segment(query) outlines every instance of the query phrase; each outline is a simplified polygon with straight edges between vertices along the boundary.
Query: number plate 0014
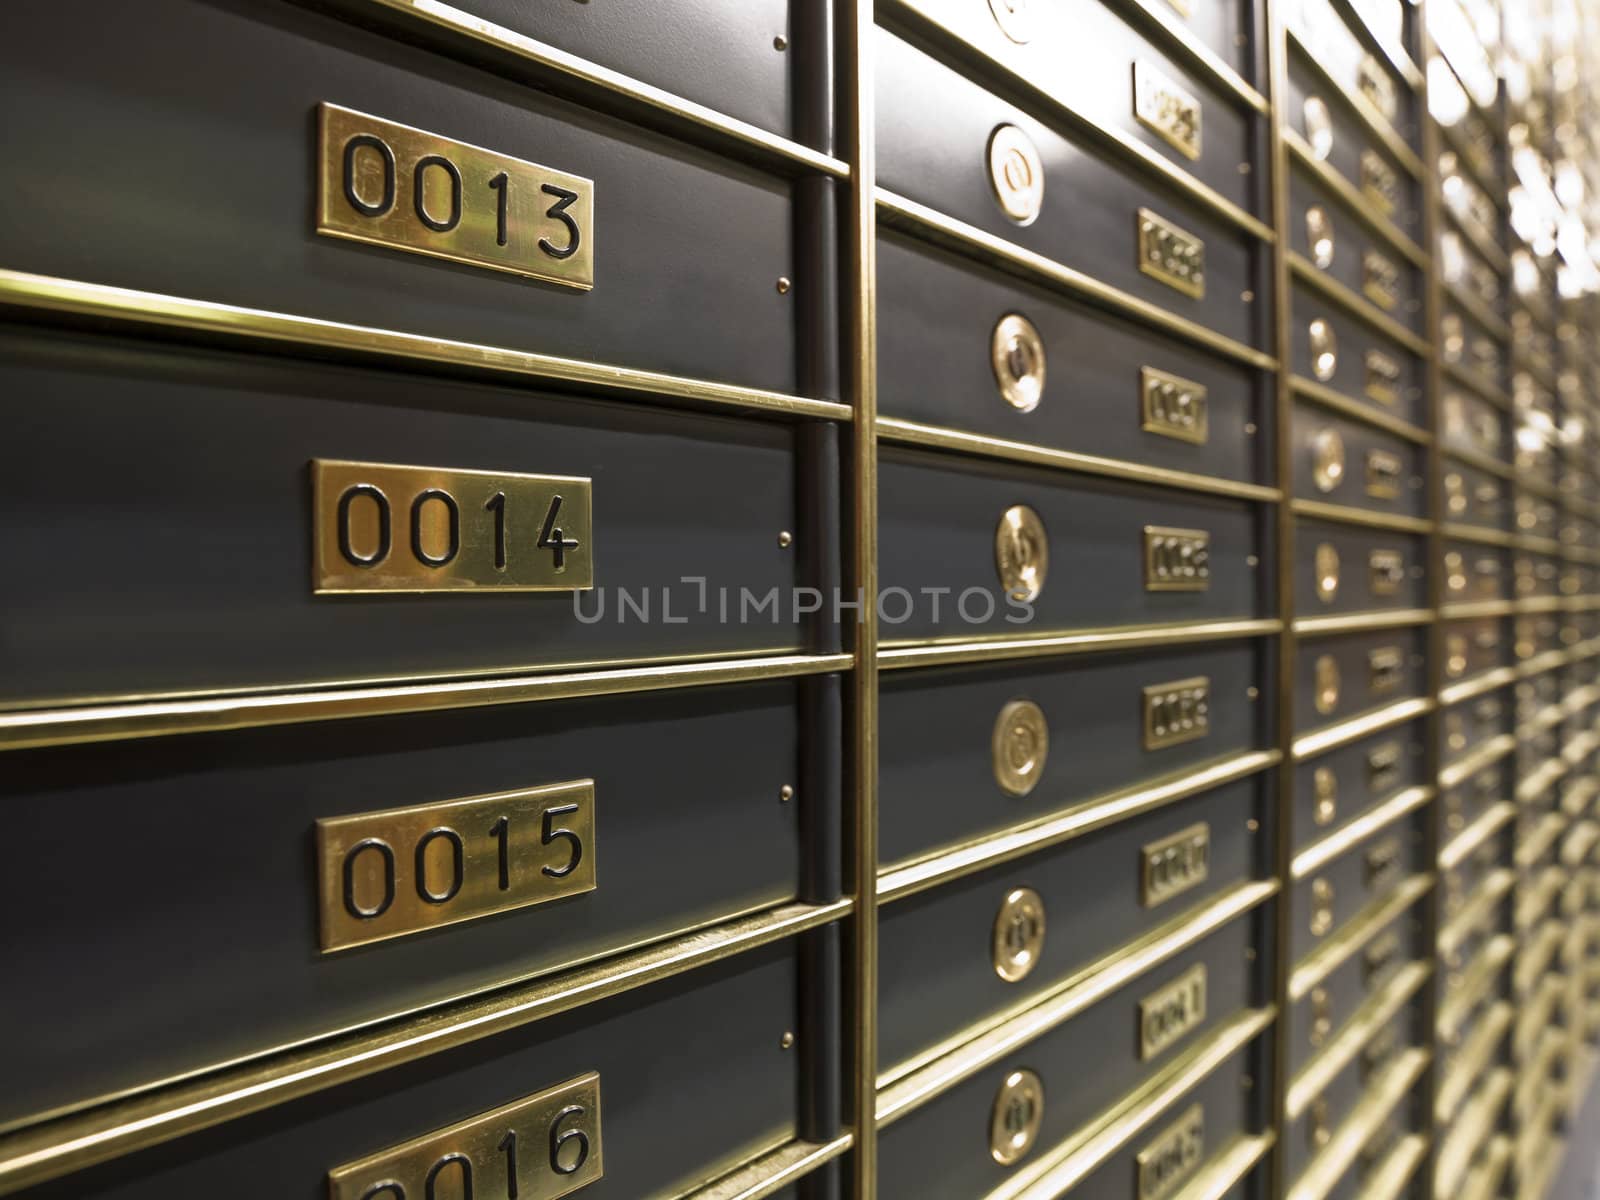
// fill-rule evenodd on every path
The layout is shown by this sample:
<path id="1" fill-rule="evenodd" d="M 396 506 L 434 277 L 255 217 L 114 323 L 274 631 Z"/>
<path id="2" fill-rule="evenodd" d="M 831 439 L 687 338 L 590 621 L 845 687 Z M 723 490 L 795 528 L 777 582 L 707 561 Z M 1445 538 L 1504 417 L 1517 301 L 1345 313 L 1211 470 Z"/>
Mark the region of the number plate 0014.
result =
<path id="1" fill-rule="evenodd" d="M 593 181 L 330 104 L 319 107 L 317 232 L 526 276 L 589 291 L 594 285 Z"/>
<path id="2" fill-rule="evenodd" d="M 334 951 L 587 892 L 596 888 L 595 795 L 592 779 L 319 820 L 316 825 L 322 951 Z"/>
<path id="3" fill-rule="evenodd" d="M 603 1177 L 599 1075 L 592 1071 L 502 1107 L 338 1167 L 329 1172 L 329 1200 L 420 1200 L 424 1197 L 517 1197 L 521 1200 L 556 1200 Z"/>
<path id="4" fill-rule="evenodd" d="M 469 591 L 573 591 L 594 586 L 590 479 L 316 460 L 312 461 L 314 589 L 317 593 Z"/>

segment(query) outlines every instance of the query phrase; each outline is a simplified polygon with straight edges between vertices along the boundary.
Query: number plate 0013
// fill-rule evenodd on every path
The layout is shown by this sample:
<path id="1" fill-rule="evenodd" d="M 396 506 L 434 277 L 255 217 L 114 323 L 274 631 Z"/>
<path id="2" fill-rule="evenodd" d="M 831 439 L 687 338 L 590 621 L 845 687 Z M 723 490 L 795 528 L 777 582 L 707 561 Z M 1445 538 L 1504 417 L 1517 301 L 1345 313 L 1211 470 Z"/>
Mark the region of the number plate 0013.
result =
<path id="1" fill-rule="evenodd" d="M 590 479 L 317 460 L 312 462 L 314 587 L 316 593 L 470 591 L 575 591 L 594 586 Z"/>
<path id="2" fill-rule="evenodd" d="M 593 181 L 330 104 L 319 107 L 317 233 L 364 242 L 535 278 L 589 291 L 594 285 Z"/>
<path id="3" fill-rule="evenodd" d="M 420 1200 L 424 1197 L 517 1197 L 521 1200 L 556 1200 L 603 1177 L 599 1074 L 590 1072 L 520 1100 L 333 1169 L 329 1174 L 329 1200 Z"/>
<path id="4" fill-rule="evenodd" d="M 322 951 L 334 951 L 591 891 L 596 887 L 595 796 L 593 780 L 587 780 L 318 820 L 316 826 Z"/>

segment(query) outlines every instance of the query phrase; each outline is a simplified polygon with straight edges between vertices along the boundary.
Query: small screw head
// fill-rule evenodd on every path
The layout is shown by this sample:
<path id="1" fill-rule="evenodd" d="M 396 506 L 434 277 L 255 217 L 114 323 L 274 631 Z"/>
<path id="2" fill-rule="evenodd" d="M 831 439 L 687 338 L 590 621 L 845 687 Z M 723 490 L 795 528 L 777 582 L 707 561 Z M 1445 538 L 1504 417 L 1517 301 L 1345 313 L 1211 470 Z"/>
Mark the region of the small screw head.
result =
<path id="1" fill-rule="evenodd" d="M 789 1031 L 785 1031 L 780 1039 L 780 1048 L 786 1050 L 791 1048 L 795 1043 L 795 1035 Z"/>
<path id="2" fill-rule="evenodd" d="M 790 785 L 785 784 L 780 789 L 780 802 L 788 803 L 792 799 L 796 790 Z"/>
<path id="3" fill-rule="evenodd" d="M 781 52 L 786 50 L 788 46 L 788 42 L 785 36 L 781 35 L 776 35 L 773 40 L 774 49 Z"/>
<path id="4" fill-rule="evenodd" d="M 1248 699 L 1252 701 L 1259 699 L 1259 687 L 1252 685 L 1247 688 L 1246 693 Z"/>
<path id="5" fill-rule="evenodd" d="M 1244 424 L 1244 431 L 1247 436 L 1253 436 L 1257 431 L 1257 426 L 1252 422 Z"/>
<path id="6" fill-rule="evenodd" d="M 777 280 L 776 287 L 777 292 L 781 295 L 785 295 L 789 293 L 792 287 L 792 281 L 787 277 L 781 277 Z"/>
<path id="7" fill-rule="evenodd" d="M 1241 293 L 1241 301 L 1245 303 L 1250 303 L 1254 301 L 1255 297 L 1253 290 L 1246 290 Z"/>
<path id="8" fill-rule="evenodd" d="M 1256 818 L 1247 819 L 1246 827 L 1249 832 L 1254 833 L 1259 830 L 1259 822 Z"/>
<path id="9" fill-rule="evenodd" d="M 786 548 L 792 545 L 793 541 L 793 536 L 791 532 L 785 530 L 780 532 L 778 536 L 778 543 L 780 547 Z"/>

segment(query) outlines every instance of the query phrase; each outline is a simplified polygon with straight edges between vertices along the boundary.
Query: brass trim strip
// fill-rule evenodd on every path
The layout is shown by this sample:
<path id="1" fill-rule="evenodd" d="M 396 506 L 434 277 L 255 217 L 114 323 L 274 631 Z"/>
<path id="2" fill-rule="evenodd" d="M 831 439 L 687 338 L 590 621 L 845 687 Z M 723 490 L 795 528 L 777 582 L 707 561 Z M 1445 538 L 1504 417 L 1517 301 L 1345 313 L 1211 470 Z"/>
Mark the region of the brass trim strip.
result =
<path id="1" fill-rule="evenodd" d="M 1518 533 L 1513 535 L 1513 544 L 1519 548 L 1531 550 L 1552 557 L 1563 557 L 1566 549 L 1556 540 L 1535 535 Z"/>
<path id="2" fill-rule="evenodd" d="M 1456 363 L 1449 362 L 1440 364 L 1449 382 L 1473 392 L 1493 405 L 1507 412 L 1513 412 L 1512 401 L 1508 395 L 1494 386 L 1490 381 L 1482 379 Z"/>
<path id="3" fill-rule="evenodd" d="M 1527 678 L 1558 669 L 1566 665 L 1567 651 L 1558 649 L 1541 653 L 1523 661 L 1517 665 L 1517 672 L 1520 678 Z M 1540 717 L 1546 725 L 1560 719 L 1560 703 L 1548 706 L 1540 711 Z M 1552 718 L 1547 715 L 1553 710 L 1556 715 Z"/>
<path id="4" fill-rule="evenodd" d="M 1282 498 L 1281 489 L 1225 479 L 1015 441 L 891 417 L 879 417 L 879 441 L 947 450 L 1108 478 L 1138 482 L 1208 494 L 1272 503 Z"/>
<path id="5" fill-rule="evenodd" d="M 1447 603 L 1441 606 L 1440 613 L 1442 621 L 1467 620 L 1484 617 L 1497 617 L 1511 615 L 1516 611 L 1515 601 L 1506 600 L 1485 601 L 1456 603 Z"/>
<path id="6" fill-rule="evenodd" d="M 1403 1136 L 1369 1177 L 1364 1186 L 1362 1200 L 1396 1200 L 1405 1193 L 1415 1173 L 1427 1156 L 1430 1143 L 1428 1138 L 1419 1132 Z"/>
<path id="7" fill-rule="evenodd" d="M 1311 1161 L 1287 1192 L 1286 1200 L 1324 1200 L 1348 1171 L 1367 1144 L 1375 1137 L 1390 1114 L 1400 1104 L 1427 1066 L 1430 1056 L 1426 1049 L 1414 1047 L 1398 1056 L 1356 1103 L 1350 1115 L 1339 1126 L 1328 1143 Z"/>
<path id="8" fill-rule="evenodd" d="M 1281 757 L 1275 749 L 1248 752 L 1216 760 L 1196 770 L 1169 775 L 1094 797 L 1045 818 L 975 836 L 955 846 L 927 856 L 886 866 L 879 871 L 878 902 L 885 904 L 974 873 L 1067 842 L 1144 813 L 1258 773 L 1277 765 Z"/>
<path id="9" fill-rule="evenodd" d="M 1364 43 L 1369 51 L 1374 51 L 1382 55 L 1399 74 L 1413 91 L 1420 91 L 1426 86 L 1422 72 L 1403 47 L 1383 35 L 1367 21 L 1366 16 L 1349 0 L 1332 0 L 1333 6 L 1359 41 Z"/>
<path id="10" fill-rule="evenodd" d="M 1337 747 L 1404 723 L 1433 710 L 1435 701 L 1427 697 L 1413 697 L 1336 723 L 1295 738 L 1292 749 L 1292 759 L 1297 762 L 1319 755 Z"/>
<path id="11" fill-rule="evenodd" d="M 1446 126 L 1433 121 L 1434 130 L 1449 144 L 1448 148 L 1455 153 L 1458 164 L 1465 168 L 1478 186 L 1495 204 L 1498 212 L 1503 208 L 1496 194 L 1505 190 L 1505 182 L 1492 180 L 1483 170 L 1472 147 L 1463 135 L 1459 122 Z M 1498 124 L 1498 114 L 1489 114 L 1477 106 L 1475 101 L 1469 101 L 1473 111 L 1492 124 Z M 1446 58 L 1446 63 L 1459 83 L 1459 75 Z"/>
<path id="12" fill-rule="evenodd" d="M 1425 357 L 1431 352 L 1430 343 L 1388 315 L 1343 283 L 1317 268 L 1296 251 L 1290 250 L 1287 257 L 1291 273 L 1294 277 L 1307 284 L 1351 315 L 1386 337 L 1400 344 L 1417 356 Z"/>
<path id="13" fill-rule="evenodd" d="M 1183 60 L 1180 65 L 1204 77 L 1214 86 L 1231 93 L 1233 97 L 1261 115 L 1267 115 L 1270 111 L 1267 99 L 1238 72 L 1186 27 L 1171 16 L 1167 8 L 1141 0 L 1109 0 L 1109 6 L 1151 30 L 1157 31 L 1160 40 L 1166 43 L 1165 51 Z"/>
<path id="14" fill-rule="evenodd" d="M 1470 1092 L 1473 1085 L 1485 1071 L 1513 1025 L 1514 1011 L 1510 1003 L 1499 1001 L 1490 1007 L 1473 1029 L 1466 1042 L 1457 1053 L 1439 1085 L 1435 1101 L 1434 1118 L 1436 1124 L 1445 1125 L 1451 1121 Z"/>
<path id="15" fill-rule="evenodd" d="M 852 1146 L 852 1133 L 846 1132 L 826 1143 L 793 1140 L 706 1184 L 675 1195 L 672 1200 L 766 1200 L 822 1165 L 844 1154 Z"/>
<path id="16" fill-rule="evenodd" d="M 1501 1134 L 1491 1139 L 1483 1161 L 1469 1171 L 1467 1179 L 1462 1184 L 1460 1200 L 1491 1200 L 1500 1195 L 1507 1171 L 1512 1159 L 1512 1148 L 1510 1140 Z"/>
<path id="17" fill-rule="evenodd" d="M 1514 466 L 1493 456 L 1470 447 L 1455 445 L 1442 447 L 1444 455 L 1466 465 L 1494 475 L 1508 481 L 1515 481 L 1517 474 Z"/>
<path id="18" fill-rule="evenodd" d="M 1514 335 L 1511 327 L 1474 295 L 1463 290 L 1461 285 L 1440 281 L 1450 303 L 1465 313 L 1493 338 L 1508 350 L 1512 347 Z"/>
<path id="19" fill-rule="evenodd" d="M 1440 849 L 1438 856 L 1438 864 L 1441 870 L 1453 870 L 1516 817 L 1517 809 L 1515 805 L 1505 800 L 1494 804 Z"/>
<path id="20" fill-rule="evenodd" d="M 802 677 L 846 670 L 852 664 L 848 654 L 786 655 L 696 663 L 641 666 L 493 678 L 242 694 L 154 696 L 69 707 L 0 712 L 0 751 L 261 727 L 307 722 L 539 702 L 574 698 Z"/>
<path id="21" fill-rule="evenodd" d="M 1287 994 L 1292 1002 L 1297 1002 L 1364 947 L 1374 936 L 1430 891 L 1433 885 L 1432 873 L 1420 873 L 1403 882 L 1387 894 L 1365 905 L 1360 912 L 1303 959 L 1290 971 Z"/>
<path id="22" fill-rule="evenodd" d="M 1430 624 L 1436 617 L 1432 609 L 1413 609 L 1378 610 L 1326 616 L 1298 617 L 1293 621 L 1293 630 L 1299 636 L 1380 630 Z"/>
<path id="23" fill-rule="evenodd" d="M 833 922 L 851 911 L 851 901 L 843 899 L 824 905 L 787 905 L 555 976 L 520 984 L 461 1004 L 209 1072 L 27 1128 L 0 1139 L 0 1194 L 5 1194 L 400 1065 L 479 1040 L 689 971 Z"/>
<path id="24" fill-rule="evenodd" d="M 962 66 L 998 83 L 1001 87 L 1048 107 L 1049 114 L 1029 113 L 1052 125 L 1051 117 L 1102 150 L 1155 177 L 1159 183 L 1183 193 L 1187 199 L 1267 245 L 1276 239 L 1274 229 L 1146 144 L 1113 127 L 1104 125 L 1073 108 L 1055 88 L 1013 71 L 1007 63 L 949 29 L 939 18 L 921 11 L 905 0 L 878 0 L 879 17 L 902 22 L 916 34 L 931 39 L 948 54 L 963 60 Z"/>
<path id="25" fill-rule="evenodd" d="M 1429 445 L 1433 436 L 1426 430 L 1369 404 L 1355 400 L 1326 385 L 1293 373 L 1289 379 L 1289 387 L 1296 397 L 1335 411 L 1341 415 L 1399 436 L 1418 445 Z"/>
<path id="26" fill-rule="evenodd" d="M 1478 954 L 1463 974 L 1461 982 L 1452 995 L 1442 999 L 1436 1019 L 1436 1032 L 1441 1039 L 1455 1036 L 1462 1023 L 1496 981 L 1512 958 L 1516 943 L 1511 935 L 1502 933 L 1493 937 Z"/>
<path id="27" fill-rule="evenodd" d="M 1517 867 L 1525 869 L 1537 863 L 1552 849 L 1565 830 L 1566 818 L 1552 811 L 1543 815 L 1533 830 L 1522 834 L 1514 853 L 1514 861 Z"/>
<path id="28" fill-rule="evenodd" d="M 1565 883 L 1565 870 L 1553 865 L 1544 870 L 1533 883 L 1519 889 L 1514 921 L 1517 932 L 1523 933 L 1541 922 L 1555 902 Z M 1531 947 L 1524 942 L 1513 975 L 1513 983 L 1519 993 L 1525 992 L 1532 983 L 1525 977 L 1539 974 L 1548 964 L 1547 959 L 1555 952 L 1553 947 L 1546 947 L 1545 941 L 1535 941 Z M 1540 938 L 1559 942 L 1559 927 L 1549 924 Z"/>
<path id="29" fill-rule="evenodd" d="M 1292 155 L 1296 166 L 1314 175 L 1319 183 L 1335 193 L 1346 208 L 1355 215 L 1365 227 L 1421 270 L 1427 270 L 1431 260 L 1430 255 L 1387 217 L 1381 214 L 1363 194 L 1341 173 L 1323 160 L 1316 157 L 1309 145 L 1298 131 L 1286 126 L 1282 130 L 1283 142 Z"/>
<path id="30" fill-rule="evenodd" d="M 1431 532 L 1434 525 L 1428 520 L 1407 515 L 1386 513 L 1307 499 L 1296 498 L 1291 501 L 1291 509 L 1298 516 L 1370 528 L 1422 534 Z"/>
<path id="31" fill-rule="evenodd" d="M 1507 531 L 1453 522 L 1443 522 L 1439 528 L 1442 536 L 1461 541 L 1504 547 L 1513 547 L 1517 541 L 1517 536 Z"/>
<path id="32" fill-rule="evenodd" d="M 997 1064 L 1034 1039 L 1049 1032 L 1278 894 L 1277 880 L 1239 884 L 1222 895 L 1174 917 L 1123 946 L 1086 965 L 1044 995 L 953 1033 L 938 1045 L 881 1073 L 876 1110 L 880 1127 L 898 1119 L 979 1072 Z"/>
<path id="33" fill-rule="evenodd" d="M 220 337 L 258 347 L 327 352 L 363 361 L 427 363 L 478 374 L 529 379 L 605 394 L 778 416 L 850 421 L 851 408 L 839 403 L 642 370 L 219 303 L 0 269 L 0 308 Z"/>
<path id="34" fill-rule="evenodd" d="M 1246 619 L 1140 626 L 1102 627 L 1061 634 L 897 642 L 888 639 L 881 643 L 878 656 L 881 669 L 890 670 L 1032 658 L 1042 658 L 1094 652 L 1197 644 L 1223 640 L 1240 640 L 1279 633 L 1283 625 L 1276 619 Z"/>
<path id="35" fill-rule="evenodd" d="M 1436 939 L 1436 948 L 1440 956 L 1448 958 L 1455 952 L 1462 942 L 1487 923 L 1487 919 L 1512 891 L 1516 880 L 1515 874 L 1507 868 L 1499 868 L 1489 874 L 1478 886 L 1459 913 L 1439 927 Z"/>
<path id="36" fill-rule="evenodd" d="M 1296 1074 L 1289 1088 L 1285 1104 L 1285 1116 L 1288 1121 L 1296 1121 L 1311 1103 L 1355 1060 L 1362 1050 L 1411 1000 L 1427 980 L 1432 970 L 1431 962 L 1416 961 L 1408 964 L 1376 992 L 1367 997 L 1339 1032 Z"/>
<path id="37" fill-rule="evenodd" d="M 846 179 L 850 173 L 847 164 L 793 141 L 451 6 L 440 0 L 320 0 L 322 6 L 347 13 L 354 19 L 415 38 L 496 71 L 511 67 L 513 77 L 529 78 L 561 95 L 574 95 L 578 102 L 630 118 L 666 118 L 675 133 L 692 132 L 766 161 Z"/>
<path id="38" fill-rule="evenodd" d="M 984 1200 L 1054 1200 L 1081 1182 L 1147 1128 L 1170 1110 L 1181 1098 L 1272 1024 L 1276 1013 L 1270 1006 L 1250 1011 L 1210 1037 L 1102 1113 L 1066 1141 L 989 1192 Z"/>
<path id="39" fill-rule="evenodd" d="M 1354 111 L 1362 124 L 1380 141 L 1391 156 L 1398 161 L 1404 170 L 1419 182 L 1425 181 L 1426 169 L 1420 157 L 1399 135 L 1373 104 L 1362 95 L 1350 91 L 1328 71 L 1312 47 L 1307 46 L 1293 29 L 1286 29 L 1288 43 L 1339 98 Z"/>
<path id="40" fill-rule="evenodd" d="M 1298 852 L 1290 862 L 1291 880 L 1299 881 L 1315 873 L 1365 840 L 1430 802 L 1434 794 L 1433 786 L 1424 784 L 1405 789 L 1381 804 L 1369 810 L 1331 834 Z"/>
<path id="41" fill-rule="evenodd" d="M 1557 596 L 1544 596 L 1513 601 L 1513 611 L 1519 613 L 1557 612 L 1565 610 L 1568 602 Z"/>
<path id="42" fill-rule="evenodd" d="M 1515 666 L 1504 666 L 1492 669 L 1441 689 L 1438 696 L 1440 707 L 1448 707 L 1509 685 L 1517 678 Z M 1500 735 L 1484 743 L 1459 762 L 1473 761 L 1485 752 L 1483 748 L 1499 743 L 1503 737 L 1510 739 L 1510 735 Z"/>
<path id="43" fill-rule="evenodd" d="M 1275 1131 L 1268 1129 L 1258 1134 L 1238 1134 L 1180 1190 L 1172 1195 L 1171 1200 L 1223 1200 L 1266 1155 L 1276 1140 Z"/>
<path id="44" fill-rule="evenodd" d="M 1249 366 L 1275 371 L 1277 363 L 1274 357 L 1073 269 L 916 202 L 880 188 L 877 192 L 878 207 L 890 226 L 902 228 L 983 262 L 1004 267 L 1035 281 L 1053 285 L 1060 291 Z"/>
<path id="45" fill-rule="evenodd" d="M 1497 1117 L 1510 1095 L 1512 1084 L 1511 1072 L 1502 1068 L 1490 1074 L 1486 1082 L 1468 1103 L 1460 1118 L 1441 1141 L 1435 1173 L 1435 1195 L 1448 1197 L 1457 1192 L 1462 1179 L 1479 1146 L 1485 1142 Z"/>
<path id="46" fill-rule="evenodd" d="M 1479 256 L 1487 261 L 1502 279 L 1509 277 L 1511 270 L 1511 261 L 1509 255 L 1494 239 L 1494 235 L 1474 219 L 1468 217 L 1447 205 L 1441 205 L 1442 216 L 1457 231 L 1466 236 Z M 1491 191 L 1490 198 L 1495 204 L 1499 216 L 1500 202 Z"/>

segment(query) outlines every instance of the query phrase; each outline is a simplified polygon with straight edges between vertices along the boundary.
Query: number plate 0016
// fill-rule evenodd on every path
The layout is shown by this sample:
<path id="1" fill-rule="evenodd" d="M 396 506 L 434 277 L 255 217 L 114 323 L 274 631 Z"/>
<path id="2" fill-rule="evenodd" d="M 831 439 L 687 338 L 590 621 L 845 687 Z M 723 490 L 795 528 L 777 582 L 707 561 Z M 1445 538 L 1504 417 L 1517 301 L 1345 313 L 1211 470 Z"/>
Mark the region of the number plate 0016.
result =
<path id="1" fill-rule="evenodd" d="M 590 1072 L 496 1109 L 330 1170 L 329 1200 L 420 1200 L 424 1197 L 517 1197 L 521 1200 L 552 1200 L 569 1194 L 603 1177 L 599 1074 Z"/>
<path id="2" fill-rule="evenodd" d="M 314 541 L 314 589 L 317 593 L 469 591 L 582 591 L 594 586 L 590 479 L 317 460 L 312 463 Z"/>
<path id="3" fill-rule="evenodd" d="M 593 181 L 334 105 L 325 103 L 319 107 L 317 232 L 526 276 L 589 291 L 594 285 Z"/>
<path id="4" fill-rule="evenodd" d="M 588 779 L 527 789 L 318 820 L 316 826 L 322 951 L 338 950 L 591 891 L 596 887 L 595 798 L 593 781 Z"/>

